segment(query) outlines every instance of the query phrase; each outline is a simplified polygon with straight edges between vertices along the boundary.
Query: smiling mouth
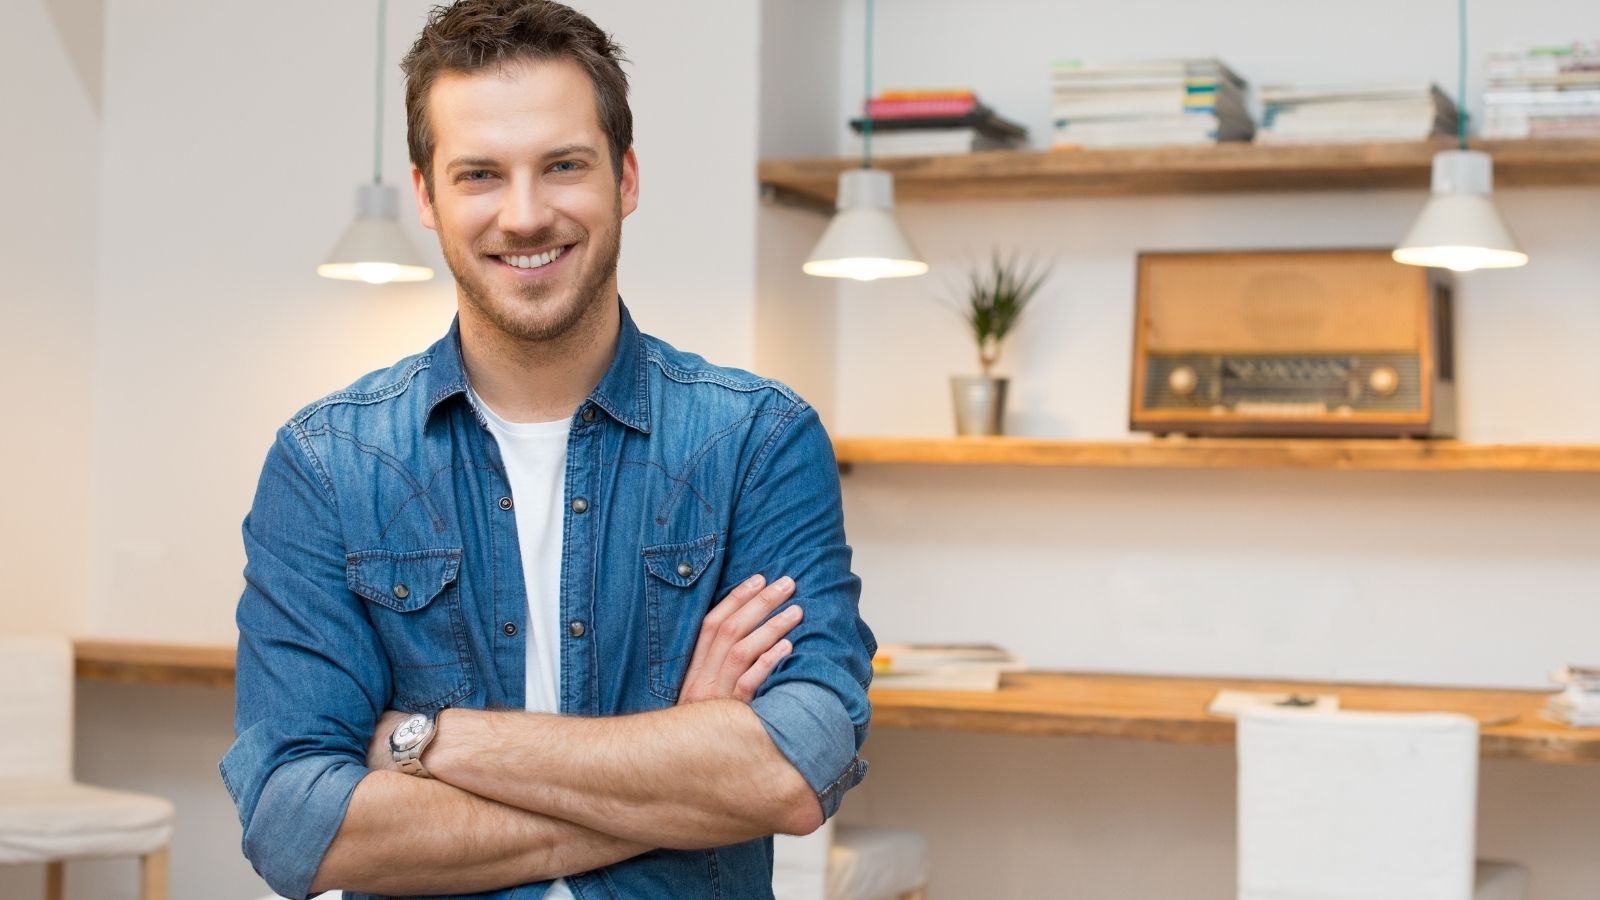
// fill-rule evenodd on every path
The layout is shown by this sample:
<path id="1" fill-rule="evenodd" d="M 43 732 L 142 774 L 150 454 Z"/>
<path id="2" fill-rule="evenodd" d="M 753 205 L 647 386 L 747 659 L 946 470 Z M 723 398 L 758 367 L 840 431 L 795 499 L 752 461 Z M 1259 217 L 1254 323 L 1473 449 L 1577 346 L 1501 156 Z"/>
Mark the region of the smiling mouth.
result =
<path id="1" fill-rule="evenodd" d="M 512 267 L 525 270 L 539 269 L 550 265 L 562 256 L 571 246 L 555 247 L 545 252 L 535 254 L 513 255 L 495 255 L 496 259 Z"/>

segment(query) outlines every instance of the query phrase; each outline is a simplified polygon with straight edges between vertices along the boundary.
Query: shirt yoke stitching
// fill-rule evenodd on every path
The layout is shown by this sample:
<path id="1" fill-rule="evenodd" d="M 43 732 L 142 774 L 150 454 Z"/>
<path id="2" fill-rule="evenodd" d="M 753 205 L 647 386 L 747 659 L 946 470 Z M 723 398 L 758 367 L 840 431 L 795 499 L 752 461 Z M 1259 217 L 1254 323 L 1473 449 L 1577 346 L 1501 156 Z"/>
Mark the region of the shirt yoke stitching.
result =
<path id="1" fill-rule="evenodd" d="M 772 409 L 768 408 L 753 411 L 710 437 L 692 457 L 686 462 L 681 480 L 677 480 L 677 485 L 658 511 L 655 521 L 659 525 L 666 525 L 670 519 L 665 513 L 675 506 L 681 497 L 690 478 L 697 469 L 700 463 L 716 445 L 730 436 L 741 432 L 747 423 L 764 416 L 790 417 L 794 414 L 791 410 Z"/>
<path id="2" fill-rule="evenodd" d="M 394 456 L 375 446 L 363 442 L 354 434 L 337 429 L 330 425 L 325 424 L 315 429 L 304 431 L 307 437 L 328 436 L 345 441 L 358 450 L 374 458 L 395 473 L 411 488 L 413 498 L 421 497 L 435 533 L 442 534 L 448 530 L 448 524 L 441 513 L 427 495 L 426 490 Z"/>
<path id="3" fill-rule="evenodd" d="M 397 376 L 396 380 L 371 391 L 342 390 L 328 395 L 306 406 L 291 419 L 291 424 L 302 425 L 318 412 L 330 406 L 339 405 L 370 405 L 385 401 L 405 392 L 418 373 L 431 367 L 431 354 L 425 354 L 415 359 Z"/>

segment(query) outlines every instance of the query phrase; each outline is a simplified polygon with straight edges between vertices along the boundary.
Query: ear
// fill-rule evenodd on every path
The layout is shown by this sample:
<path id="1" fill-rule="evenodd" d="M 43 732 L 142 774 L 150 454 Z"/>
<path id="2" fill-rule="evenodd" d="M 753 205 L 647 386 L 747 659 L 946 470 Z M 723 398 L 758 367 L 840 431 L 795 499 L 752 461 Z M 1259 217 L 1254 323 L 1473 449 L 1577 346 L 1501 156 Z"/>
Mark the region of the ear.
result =
<path id="1" fill-rule="evenodd" d="M 421 224 L 428 229 L 437 230 L 437 225 L 431 200 L 428 195 L 426 182 L 420 169 L 414 166 L 411 170 L 418 213 Z"/>
<path id="2" fill-rule="evenodd" d="M 639 172 L 637 159 L 634 149 L 630 147 L 624 155 L 619 191 L 622 217 L 627 217 L 637 208 L 639 192 Z"/>

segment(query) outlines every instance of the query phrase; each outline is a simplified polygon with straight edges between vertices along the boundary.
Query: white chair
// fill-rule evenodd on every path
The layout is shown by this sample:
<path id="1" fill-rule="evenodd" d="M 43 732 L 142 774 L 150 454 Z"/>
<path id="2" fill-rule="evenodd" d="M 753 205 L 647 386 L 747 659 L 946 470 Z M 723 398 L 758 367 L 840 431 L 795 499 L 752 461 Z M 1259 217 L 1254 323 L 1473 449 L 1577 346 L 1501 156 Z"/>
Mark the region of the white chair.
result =
<path id="1" fill-rule="evenodd" d="M 168 846 L 173 832 L 173 804 L 162 798 L 77 784 L 72 777 L 74 667 L 70 643 L 62 639 L 0 637 L 0 712 L 6 724 L 6 751 L 0 754 L 0 864 L 45 864 L 47 900 L 62 900 L 65 861 L 84 858 L 130 856 L 141 860 L 141 900 L 166 900 L 168 892 Z"/>
<path id="2" fill-rule="evenodd" d="M 1443 713 L 1383 713 L 1252 710 L 1241 714 L 1238 724 L 1238 895 L 1241 900 L 1524 900 L 1528 873 L 1521 865 L 1474 863 L 1479 731 L 1473 718 Z"/>
<path id="3" fill-rule="evenodd" d="M 775 900 L 923 900 L 931 873 L 931 857 L 926 839 L 914 831 L 853 825 L 836 825 L 830 821 L 811 835 L 800 837 L 775 835 L 773 888 Z"/>

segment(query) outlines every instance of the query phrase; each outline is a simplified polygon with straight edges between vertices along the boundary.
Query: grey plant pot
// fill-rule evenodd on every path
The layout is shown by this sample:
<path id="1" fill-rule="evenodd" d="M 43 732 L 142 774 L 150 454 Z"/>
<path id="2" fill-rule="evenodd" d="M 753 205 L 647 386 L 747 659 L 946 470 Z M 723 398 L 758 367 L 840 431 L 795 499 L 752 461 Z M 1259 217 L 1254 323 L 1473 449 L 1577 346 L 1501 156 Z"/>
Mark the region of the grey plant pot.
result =
<path id="1" fill-rule="evenodd" d="M 983 376 L 952 376 L 951 384 L 957 434 L 963 436 L 990 436 L 1003 434 L 1003 419 L 1008 379 Z"/>

